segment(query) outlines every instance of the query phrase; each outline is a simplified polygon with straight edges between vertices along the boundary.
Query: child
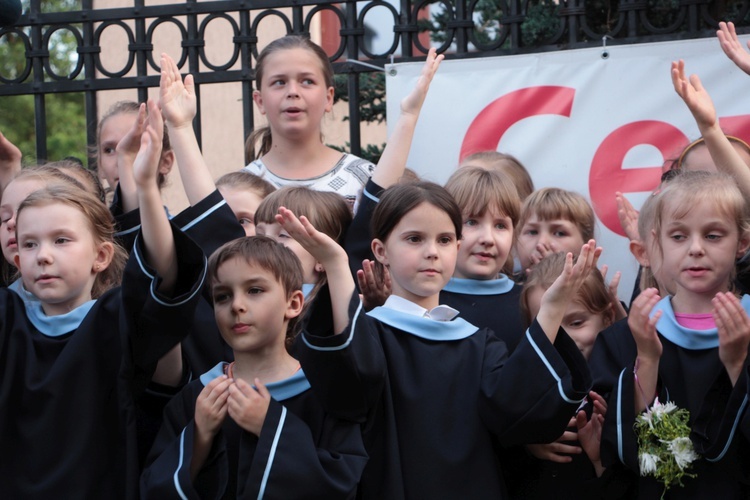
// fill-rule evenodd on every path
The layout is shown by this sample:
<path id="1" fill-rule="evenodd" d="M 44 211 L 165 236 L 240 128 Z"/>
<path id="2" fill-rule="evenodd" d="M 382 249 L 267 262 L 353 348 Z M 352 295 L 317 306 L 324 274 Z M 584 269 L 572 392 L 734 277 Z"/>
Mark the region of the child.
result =
<path id="1" fill-rule="evenodd" d="M 256 64 L 256 87 L 252 97 L 260 112 L 267 117 L 269 125 L 252 133 L 247 143 L 249 163 L 244 170 L 264 178 L 277 187 L 288 185 L 305 186 L 315 190 L 332 191 L 342 196 L 353 207 L 374 167 L 370 162 L 349 154 L 344 154 L 325 145 L 322 140 L 321 124 L 324 114 L 332 111 L 334 91 L 333 69 L 327 55 L 322 48 L 304 36 L 288 35 L 272 42 L 261 51 Z M 255 144 L 259 139 L 262 144 L 255 155 Z"/>
<path id="2" fill-rule="evenodd" d="M 576 253 L 583 243 L 594 237 L 595 219 L 593 210 L 584 197 L 577 193 L 557 188 L 544 188 L 535 192 L 524 201 L 518 226 L 520 228 L 516 243 L 516 249 L 522 272 L 527 274 L 531 267 L 548 254 L 563 251 Z"/>
<path id="3" fill-rule="evenodd" d="M 321 191 L 315 191 L 309 188 L 290 186 L 279 189 L 267 196 L 259 206 L 256 213 L 256 234 L 266 236 L 291 249 L 300 260 L 303 271 L 303 290 L 306 300 L 310 301 L 325 282 L 326 272 L 324 265 L 318 261 L 292 238 L 276 219 L 280 207 L 284 207 L 296 214 L 304 214 L 314 226 L 340 244 L 352 219 L 351 211 L 342 197 L 336 193 Z"/>
<path id="4" fill-rule="evenodd" d="M 509 359 L 505 345 L 492 334 L 455 317 L 455 311 L 438 304 L 441 289 L 453 274 L 462 228 L 461 211 L 444 188 L 426 182 L 397 185 L 384 192 L 373 217 L 373 253 L 391 272 L 393 293 L 383 306 L 364 314 L 354 292 L 354 283 L 346 259 L 330 239 L 284 211 L 283 226 L 326 266 L 335 324 L 338 316 L 335 308 L 349 308 L 350 326 L 334 328 L 336 335 L 313 329 L 300 335 L 301 360 L 313 388 L 321 397 L 328 412 L 362 423 L 369 461 L 360 485 L 361 498 L 503 498 L 504 488 L 492 442 L 493 435 L 504 445 L 557 438 L 588 389 L 587 367 L 577 348 L 559 326 L 568 298 L 578 287 L 580 275 L 594 265 L 601 249 L 595 250 L 593 240 L 583 247 L 578 264 L 572 265 L 572 256 L 566 261 L 566 272 L 547 294 L 538 320 Z M 309 325 L 316 328 L 322 308 L 314 305 Z"/>
<path id="5" fill-rule="evenodd" d="M 246 172 L 245 171 L 227 173 L 216 180 L 216 187 L 232 210 L 245 231 L 245 236 L 252 236 L 256 235 L 255 218 L 255 213 L 262 200 L 276 189 L 273 185 L 257 176 Z"/>
<path id="6" fill-rule="evenodd" d="M 0 327 L 0 432 L 3 437 L 4 460 L 0 460 L 0 483 L 7 498 L 57 497 L 84 498 L 136 498 L 137 462 L 135 455 L 134 405 L 151 376 L 157 361 L 183 337 L 205 273 L 205 260 L 199 249 L 178 232 L 173 232 L 161 206 L 156 181 L 163 125 L 156 104 L 149 102 L 149 122 L 144 133 L 141 150 L 134 164 L 134 179 L 138 184 L 144 224 L 133 257 L 129 262 L 121 289 L 105 290 L 112 282 L 112 261 L 120 256 L 113 241 L 113 229 L 110 212 L 96 197 L 80 189 L 57 185 L 31 193 L 21 204 L 16 215 L 18 252 L 14 260 L 23 277 L 24 285 L 40 301 L 26 304 L 14 293 L 0 289 L 1 322 Z"/>
<path id="7" fill-rule="evenodd" d="M 498 171 L 466 166 L 459 169 L 449 178 L 445 187 L 461 209 L 463 221 L 461 245 L 458 252 L 455 273 L 440 294 L 440 302 L 463 312 L 462 318 L 477 326 L 491 329 L 513 351 L 523 336 L 525 329 L 519 309 L 521 287 L 501 272 L 508 261 L 513 244 L 514 228 L 519 219 L 520 201 L 510 179 Z"/>
<path id="8" fill-rule="evenodd" d="M 299 261 L 290 250 L 264 236 L 237 239 L 221 247 L 211 258 L 209 264 L 209 281 L 214 299 L 215 315 L 223 337 L 234 351 L 234 362 L 220 364 L 185 388 L 166 408 L 164 424 L 151 453 L 150 464 L 141 477 L 143 498 L 240 498 L 352 498 L 367 459 L 358 425 L 338 420 L 324 413 L 297 361 L 288 354 L 286 346 L 304 302 L 301 291 L 302 271 Z"/>
<path id="9" fill-rule="evenodd" d="M 601 393 L 611 392 L 602 438 L 602 462 L 607 467 L 626 467 L 635 473 L 639 470 L 638 447 L 633 427 L 637 415 L 652 406 L 655 395 L 662 402 L 670 401 L 690 412 L 690 424 L 696 433 L 699 411 L 713 392 L 712 385 L 716 379 L 730 387 L 736 382 L 745 361 L 750 334 L 747 298 L 738 299 L 731 291 L 735 262 L 748 248 L 750 240 L 746 202 L 733 180 L 725 175 L 697 171 L 682 173 L 665 185 L 655 197 L 653 230 L 664 276 L 674 283 L 674 295 L 661 298 L 657 289 L 646 289 L 633 302 L 627 324 L 618 323 L 600 335 L 592 355 L 592 369 L 597 379 L 607 381 L 609 386 L 601 389 Z M 734 470 L 746 469 L 725 440 L 718 444 L 718 451 L 699 449 L 704 458 L 693 463 L 692 471 L 696 476 L 683 478 L 684 487 L 674 487 L 668 492 L 672 498 L 746 498 L 747 489 L 734 474 Z M 663 486 L 651 477 L 637 476 L 638 498 L 657 498 L 663 495 Z M 695 444 L 700 444 L 699 433 L 693 435 Z M 738 415 L 728 415 L 729 422 L 734 422 Z M 632 340 L 626 341 L 626 333 L 632 333 Z"/>
<path id="10" fill-rule="evenodd" d="M 519 160 L 512 155 L 495 151 L 483 151 L 472 154 L 463 159 L 458 168 L 471 167 L 478 167 L 489 169 L 497 170 L 507 175 L 512 181 L 517 190 L 521 203 L 535 190 L 533 182 L 528 171 Z"/>
<path id="11" fill-rule="evenodd" d="M 601 427 L 606 411 L 606 404 L 602 397 L 592 391 L 589 395 L 594 403 L 592 419 L 587 419 L 583 410 L 579 409 L 575 415 L 582 414 L 580 418 L 574 416 L 567 430 L 554 443 L 527 445 L 529 452 L 539 460 L 527 464 L 528 470 L 525 475 L 523 498 L 601 498 L 600 486 L 594 479 L 603 473 L 599 453 Z M 599 270 L 593 268 L 586 277 L 577 294 L 566 310 L 561 326 L 575 342 L 585 358 L 589 359 L 594 342 L 599 333 L 614 322 L 615 315 L 612 295 Z M 532 270 L 523 288 L 521 305 L 527 325 L 532 323 L 540 308 L 542 296 L 562 272 L 565 264 L 565 253 L 556 253 L 542 259 Z M 590 422 L 591 429 L 584 427 Z"/>
<path id="12" fill-rule="evenodd" d="M 111 106 L 99 122 L 95 154 L 97 172 L 102 182 L 106 182 L 106 189 L 114 193 L 121 181 L 126 188 L 125 212 L 132 210 L 127 201 L 135 203 L 137 199 L 132 172 L 133 162 L 139 150 L 141 137 L 146 123 L 146 105 L 130 101 L 120 101 Z M 168 133 L 163 133 L 162 152 L 159 162 L 158 183 L 160 189 L 165 185 L 167 174 L 171 171 L 174 161 L 174 155 L 171 150 Z"/>

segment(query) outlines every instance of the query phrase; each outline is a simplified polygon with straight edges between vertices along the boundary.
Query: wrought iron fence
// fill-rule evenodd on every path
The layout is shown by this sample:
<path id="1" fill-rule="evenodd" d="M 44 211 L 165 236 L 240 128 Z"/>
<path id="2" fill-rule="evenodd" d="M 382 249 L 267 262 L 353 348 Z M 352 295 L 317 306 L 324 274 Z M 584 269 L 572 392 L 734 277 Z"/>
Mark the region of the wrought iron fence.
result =
<path id="1" fill-rule="evenodd" d="M 559 0 L 403 0 L 397 1 L 253 0 L 196 1 L 167 5 L 146 5 L 144 0 L 135 0 L 130 8 L 93 9 L 93 0 L 81 0 L 80 9 L 66 12 L 42 12 L 41 0 L 30 0 L 30 7 L 15 26 L 0 29 L 0 44 L 12 41 L 23 48 L 22 62 L 11 74 L 0 74 L 0 97 L 27 94 L 34 95 L 38 159 L 47 157 L 46 137 L 45 96 L 53 93 L 82 92 L 85 99 L 88 144 L 95 142 L 97 109 L 96 93 L 103 90 L 137 88 L 139 100 L 145 100 L 148 88 L 158 86 L 158 59 L 153 56 L 156 28 L 167 22 L 180 32 L 181 48 L 178 65 L 194 75 L 199 99 L 201 85 L 239 81 L 242 87 L 244 128 L 247 135 L 253 127 L 252 98 L 253 66 L 261 41 L 262 26 L 271 18 L 282 24 L 288 33 L 309 33 L 314 22 L 325 16 L 335 35 L 329 53 L 337 74 L 347 74 L 351 149 L 357 155 L 360 151 L 359 74 L 392 61 L 401 62 L 423 56 L 431 42 L 450 58 L 478 57 L 588 47 L 605 43 L 612 45 L 713 36 L 719 20 L 729 20 L 746 27 L 750 0 Z M 206 29 L 217 19 L 231 27 L 232 50 L 223 63 L 215 63 L 207 55 Z M 102 59 L 102 36 L 109 30 L 121 30 L 127 38 L 127 63 L 115 71 Z M 60 75 L 50 62 L 56 33 L 66 32 L 76 45 L 69 72 Z M 373 46 L 372 33 L 385 40 L 383 50 Z M 372 27 L 375 10 L 385 19 Z M 200 114 L 194 124 L 200 141 Z"/>

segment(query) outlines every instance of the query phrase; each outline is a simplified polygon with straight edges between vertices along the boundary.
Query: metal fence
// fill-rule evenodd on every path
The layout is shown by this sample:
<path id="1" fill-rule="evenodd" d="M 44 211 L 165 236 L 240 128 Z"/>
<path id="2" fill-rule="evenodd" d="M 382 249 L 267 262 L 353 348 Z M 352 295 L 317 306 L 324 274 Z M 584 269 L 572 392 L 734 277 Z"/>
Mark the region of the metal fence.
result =
<path id="1" fill-rule="evenodd" d="M 85 98 L 88 143 L 95 143 L 97 111 L 96 93 L 103 90 L 137 88 L 139 100 L 146 100 L 148 88 L 158 86 L 158 58 L 153 57 L 155 29 L 166 22 L 181 32 L 181 52 L 178 63 L 182 70 L 194 75 L 199 99 L 201 85 L 240 81 L 242 88 L 244 133 L 253 129 L 252 99 L 253 65 L 258 52 L 260 27 L 271 17 L 290 33 L 309 33 L 314 20 L 326 15 L 335 28 L 331 56 L 336 73 L 348 75 L 348 84 L 351 152 L 360 153 L 359 74 L 393 61 L 408 61 L 423 56 L 431 42 L 450 58 L 480 57 L 587 47 L 605 44 L 614 45 L 713 36 L 719 20 L 732 20 L 739 26 L 746 26 L 750 1 L 657 0 L 471 0 L 335 2 L 316 0 L 258 0 L 196 1 L 167 5 L 145 5 L 144 0 L 136 0 L 127 8 L 94 9 L 92 0 L 82 0 L 79 10 L 63 12 L 42 12 L 41 0 L 30 0 L 30 7 L 15 26 L 0 29 L 0 44 L 10 36 L 22 40 L 26 63 L 15 75 L 0 75 L 0 96 L 31 94 L 35 97 L 36 148 L 37 158 L 46 158 L 45 95 L 79 91 Z M 207 58 L 205 35 L 209 25 L 219 19 L 231 26 L 233 51 L 218 65 Z M 109 29 L 122 29 L 128 39 L 127 64 L 113 71 L 102 60 L 102 35 Z M 76 44 L 69 74 L 58 74 L 49 62 L 57 32 L 69 32 Z M 373 29 L 385 42 L 386 49 L 376 52 L 371 43 Z M 370 23 L 376 9 L 388 19 L 374 27 Z M 200 114 L 194 124 L 200 141 Z"/>

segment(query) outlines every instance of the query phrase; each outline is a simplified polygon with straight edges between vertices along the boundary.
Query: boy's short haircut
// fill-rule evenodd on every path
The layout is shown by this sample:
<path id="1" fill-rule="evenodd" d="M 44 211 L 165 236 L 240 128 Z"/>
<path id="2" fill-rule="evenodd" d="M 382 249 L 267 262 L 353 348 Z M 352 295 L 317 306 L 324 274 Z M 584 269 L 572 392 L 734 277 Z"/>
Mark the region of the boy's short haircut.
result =
<path id="1" fill-rule="evenodd" d="M 288 298 L 294 291 L 302 289 L 303 277 L 302 267 L 298 258 L 291 250 L 269 238 L 264 236 L 240 237 L 223 245 L 212 254 L 208 262 L 208 277 L 209 287 L 216 285 L 218 268 L 224 263 L 234 258 L 241 258 L 250 265 L 255 265 L 271 273 L 282 286 Z"/>
<path id="2" fill-rule="evenodd" d="M 594 238 L 595 220 L 594 212 L 588 201 L 578 193 L 558 188 L 544 188 L 534 192 L 524 201 L 519 222 L 519 227 L 523 226 L 533 214 L 541 220 L 548 221 L 559 219 L 571 221 L 579 230 L 584 242 Z"/>
<path id="3" fill-rule="evenodd" d="M 515 228 L 520 216 L 520 200 L 515 186 L 509 176 L 497 170 L 490 170 L 479 167 L 466 166 L 456 170 L 446 182 L 445 188 L 453 197 L 459 206 L 464 216 L 481 216 L 489 209 L 493 209 L 510 218 Z"/>

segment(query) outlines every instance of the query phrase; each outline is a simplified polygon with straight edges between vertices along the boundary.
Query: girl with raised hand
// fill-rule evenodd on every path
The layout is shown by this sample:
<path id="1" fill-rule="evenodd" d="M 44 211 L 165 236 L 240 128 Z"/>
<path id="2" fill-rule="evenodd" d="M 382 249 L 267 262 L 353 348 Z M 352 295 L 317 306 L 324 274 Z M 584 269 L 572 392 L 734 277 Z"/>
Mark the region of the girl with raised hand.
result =
<path id="1" fill-rule="evenodd" d="M 461 212 L 448 193 L 440 186 L 426 182 L 397 185 L 384 192 L 373 218 L 375 257 L 391 271 L 393 293 L 384 305 L 365 314 L 355 294 L 352 274 L 339 271 L 347 267 L 346 254 L 312 228 L 284 213 L 284 228 L 327 268 L 336 335 L 317 330 L 318 316 L 331 313 L 318 302 L 312 307 L 309 329 L 300 336 L 299 355 L 312 386 L 330 413 L 361 423 L 370 460 L 360 483 L 361 498 L 503 498 L 505 492 L 492 437 L 507 445 L 557 438 L 589 388 L 588 370 L 578 348 L 559 327 L 568 302 L 578 288 L 583 274 L 594 266 L 601 251 L 592 240 L 584 246 L 576 266 L 569 255 L 563 275 L 546 293 L 540 313 L 513 355 L 508 358 L 506 346 L 491 333 L 455 317 L 458 311 L 439 305 L 439 293 L 453 274 L 462 230 Z M 342 316 L 350 323 L 342 329 Z"/>
<path id="2" fill-rule="evenodd" d="M 372 173 L 374 164 L 350 154 L 344 154 L 324 144 L 321 123 L 325 114 L 332 111 L 334 92 L 334 75 L 332 66 L 324 50 L 308 38 L 300 35 L 288 35 L 272 42 L 261 51 L 256 63 L 256 89 L 253 94 L 254 103 L 268 121 L 268 125 L 253 132 L 246 143 L 247 171 L 260 176 L 278 187 L 290 185 L 303 186 L 316 190 L 335 192 L 345 198 L 350 207 L 354 207 L 363 187 Z"/>
<path id="3" fill-rule="evenodd" d="M 134 409 L 160 358 L 176 344 L 186 331 L 205 275 L 205 259 L 200 250 L 178 231 L 173 231 L 162 207 L 156 182 L 163 126 L 157 106 L 151 101 L 141 149 L 134 163 L 134 178 L 139 187 L 139 202 L 143 210 L 142 231 L 125 272 L 122 288 L 113 288 L 113 261 L 125 257 L 114 242 L 111 213 L 95 196 L 74 187 L 52 186 L 33 192 L 21 204 L 16 215 L 18 254 L 14 257 L 26 287 L 40 301 L 26 304 L 16 293 L 0 289 L 0 378 L 4 381 L 0 390 L 0 432 L 3 436 L 3 454 L 14 458 L 0 461 L 0 481 L 8 498 L 57 497 L 61 495 L 73 498 L 137 498 L 137 465 Z"/>
<path id="4" fill-rule="evenodd" d="M 674 486 L 667 493 L 670 498 L 746 498 L 747 465 L 743 463 L 735 447 L 730 447 L 730 434 L 708 444 L 705 436 L 719 426 L 731 428 L 737 423 L 737 409 L 723 413 L 717 410 L 720 406 L 709 402 L 720 392 L 731 392 L 744 366 L 750 337 L 749 303 L 747 297 L 738 297 L 732 292 L 736 259 L 744 254 L 750 244 L 749 222 L 746 201 L 732 179 L 726 175 L 699 171 L 686 171 L 675 177 L 653 196 L 653 223 L 654 245 L 660 261 L 661 279 L 674 294 L 662 297 L 655 287 L 643 291 L 633 302 L 627 324 L 617 323 L 599 335 L 592 356 L 592 371 L 596 381 L 605 381 L 607 386 L 594 388 L 601 394 L 610 393 L 602 440 L 603 466 L 630 469 L 638 498 L 661 498 L 665 487 L 641 470 L 637 437 L 633 427 L 639 414 L 652 407 L 656 397 L 662 403 L 669 401 L 690 412 L 691 438 L 702 458 L 693 463 L 690 472 L 695 477 L 682 477 L 684 487 Z M 709 430 L 702 423 L 702 411 L 722 421 Z M 634 342 L 625 342 L 622 335 L 630 332 Z"/>

